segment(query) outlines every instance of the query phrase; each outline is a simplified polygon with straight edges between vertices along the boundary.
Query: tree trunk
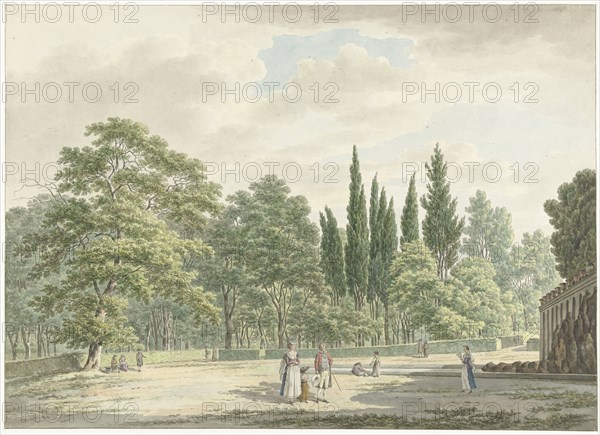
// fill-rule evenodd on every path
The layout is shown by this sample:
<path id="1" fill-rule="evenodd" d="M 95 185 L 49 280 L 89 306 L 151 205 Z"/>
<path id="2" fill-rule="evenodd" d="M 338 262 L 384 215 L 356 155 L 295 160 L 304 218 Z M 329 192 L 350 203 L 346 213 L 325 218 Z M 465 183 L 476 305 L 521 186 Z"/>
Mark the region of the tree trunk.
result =
<path id="1" fill-rule="evenodd" d="M 17 346 L 19 335 L 19 330 L 15 328 L 14 334 L 13 332 L 7 333 L 11 349 L 12 357 L 13 360 L 17 360 Z"/>
<path id="2" fill-rule="evenodd" d="M 228 319 L 226 316 L 225 321 L 226 330 L 225 339 L 225 349 L 231 349 L 233 336 L 235 328 L 232 316 L 231 315 Z M 224 312 L 226 313 L 225 309 L 224 307 Z"/>
<path id="3" fill-rule="evenodd" d="M 42 345 L 43 341 L 42 332 L 42 328 L 41 324 L 38 323 L 36 326 L 36 330 L 35 334 L 37 349 L 37 358 L 41 358 L 43 355 L 43 349 Z"/>
<path id="4" fill-rule="evenodd" d="M 45 337 L 46 341 L 45 342 L 46 346 L 45 347 L 46 355 L 49 356 L 50 356 L 50 342 L 51 344 L 49 329 L 51 328 L 47 327 L 45 329 Z"/>
<path id="5" fill-rule="evenodd" d="M 30 327 L 23 327 L 25 326 L 21 327 L 21 336 L 24 347 L 25 356 L 23 357 L 26 359 L 30 359 L 31 355 L 31 348 L 30 341 L 31 331 Z"/>
<path id="6" fill-rule="evenodd" d="M 162 335 L 161 333 L 162 339 L 162 350 L 164 351 L 168 350 L 169 344 L 168 316 L 167 311 L 163 306 L 162 311 Z"/>
<path id="7" fill-rule="evenodd" d="M 145 343 L 145 351 L 148 352 L 150 351 L 150 339 L 151 327 L 150 322 L 149 322 L 147 327 Z"/>
<path id="8" fill-rule="evenodd" d="M 391 344 L 390 340 L 389 325 L 389 314 L 388 303 L 384 304 L 384 335 L 385 345 L 389 345 Z"/>
<path id="9" fill-rule="evenodd" d="M 82 370 L 84 371 L 88 371 L 92 369 L 99 369 L 100 367 L 102 348 L 102 342 L 96 342 L 89 345 L 88 358 Z"/>
<path id="10" fill-rule="evenodd" d="M 233 299 L 230 303 L 229 295 L 232 290 L 226 286 L 222 286 L 221 290 L 223 297 L 223 311 L 226 331 L 225 336 L 225 349 L 231 349 L 233 335 L 235 327 L 234 328 L 233 316 L 235 304 L 235 288 L 233 291 Z"/>
<path id="11" fill-rule="evenodd" d="M 285 332 L 285 324 L 283 316 L 283 313 L 279 312 L 278 313 L 277 335 L 278 339 L 278 347 L 281 349 L 285 347 L 286 347 Z"/>
<path id="12" fill-rule="evenodd" d="M 266 339 L 264 330 L 262 324 L 262 323 L 260 316 L 257 322 L 257 326 L 259 331 L 260 341 L 259 349 L 265 349 L 266 347 Z"/>

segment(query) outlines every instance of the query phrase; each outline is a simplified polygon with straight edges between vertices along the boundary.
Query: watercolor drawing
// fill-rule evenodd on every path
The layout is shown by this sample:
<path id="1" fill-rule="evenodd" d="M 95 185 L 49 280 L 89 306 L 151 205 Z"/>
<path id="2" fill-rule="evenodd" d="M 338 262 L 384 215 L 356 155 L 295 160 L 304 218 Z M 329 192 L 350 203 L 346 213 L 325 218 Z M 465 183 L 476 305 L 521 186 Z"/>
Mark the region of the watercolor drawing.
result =
<path id="1" fill-rule="evenodd" d="M 477 3 L 298 3 L 3 2 L 3 101 L 2 424 L 7 433 L 18 429 L 78 432 L 88 430 L 277 429 L 597 431 L 597 251 L 596 247 L 597 67 L 597 4 Z"/>

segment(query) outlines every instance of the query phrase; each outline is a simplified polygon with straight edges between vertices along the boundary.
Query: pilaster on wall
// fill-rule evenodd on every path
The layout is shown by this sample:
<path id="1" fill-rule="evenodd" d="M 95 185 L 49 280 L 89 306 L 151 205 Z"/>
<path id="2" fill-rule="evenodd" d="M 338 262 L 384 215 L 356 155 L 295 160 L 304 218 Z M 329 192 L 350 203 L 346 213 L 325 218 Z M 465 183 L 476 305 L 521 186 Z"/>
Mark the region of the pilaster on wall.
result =
<path id="1" fill-rule="evenodd" d="M 540 361 L 546 360 L 550 354 L 553 334 L 561 325 L 567 317 L 567 313 L 571 313 L 571 317 L 576 319 L 583 299 L 593 294 L 597 288 L 597 274 L 595 265 L 591 265 L 582 270 L 569 281 L 562 283 L 553 290 L 549 292 L 540 299 L 540 336 L 539 353 Z"/>

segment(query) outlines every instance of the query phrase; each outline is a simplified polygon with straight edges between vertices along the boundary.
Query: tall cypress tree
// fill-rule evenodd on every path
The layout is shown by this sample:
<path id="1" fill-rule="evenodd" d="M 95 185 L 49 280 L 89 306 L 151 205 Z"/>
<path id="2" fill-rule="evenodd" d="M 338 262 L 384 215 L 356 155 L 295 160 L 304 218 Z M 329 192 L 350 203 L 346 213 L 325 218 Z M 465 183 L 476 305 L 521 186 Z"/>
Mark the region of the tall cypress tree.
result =
<path id="1" fill-rule="evenodd" d="M 401 219 L 401 234 L 400 243 L 402 247 L 406 242 L 407 243 L 415 241 L 419 239 L 418 203 L 418 200 L 415 183 L 415 174 L 413 174 L 410 181 L 408 192 L 402 212 Z"/>
<path id="2" fill-rule="evenodd" d="M 384 336 L 386 345 L 391 344 L 389 325 L 389 309 L 388 290 L 391 284 L 391 265 L 395 257 L 398 247 L 398 243 L 396 217 L 394 209 L 394 201 L 391 197 L 387 208 L 383 224 L 381 240 L 382 240 L 383 266 L 382 281 L 381 285 L 380 298 L 384 305 Z"/>
<path id="3" fill-rule="evenodd" d="M 369 255 L 369 266 L 368 287 L 367 300 L 371 305 L 371 317 L 375 318 L 374 304 L 376 300 L 379 286 L 379 278 L 377 257 L 380 247 L 380 232 L 381 225 L 379 215 L 379 188 L 376 174 L 372 181 L 371 188 L 369 215 L 370 242 Z"/>
<path id="4" fill-rule="evenodd" d="M 343 247 L 341 237 L 337 227 L 337 221 L 333 214 L 332 210 L 326 206 L 324 215 L 320 212 L 320 221 L 322 233 L 321 248 L 321 267 L 325 276 L 325 280 L 332 290 L 332 298 L 333 304 L 337 306 L 339 303 L 339 298 L 344 296 L 346 292 L 346 285 L 344 271 L 344 262 Z"/>
<path id="5" fill-rule="evenodd" d="M 369 248 L 366 199 L 360 169 L 356 146 L 354 145 L 352 163 L 350 169 L 351 180 L 349 188 L 350 192 L 349 203 L 347 207 L 347 242 L 345 250 L 346 279 L 349 293 L 353 295 L 355 303 L 355 310 L 359 310 L 363 307 L 365 295 L 367 289 L 368 275 Z"/>
<path id="6" fill-rule="evenodd" d="M 438 144 L 436 144 L 431 160 L 431 164 L 426 164 L 427 176 L 429 180 L 427 187 L 427 193 L 421 197 L 421 204 L 427 213 L 423 222 L 423 233 L 425 244 L 434 254 L 436 258 L 438 277 L 443 280 L 447 278 L 449 269 L 457 262 L 461 236 L 464 225 L 464 217 L 459 219 L 456 213 L 457 199 L 450 196 L 450 184 L 447 180 L 447 166 Z"/>
<path id="7" fill-rule="evenodd" d="M 373 318 L 377 320 L 380 316 L 380 302 L 385 298 L 385 294 L 387 290 L 385 284 L 386 280 L 385 276 L 386 270 L 385 266 L 387 254 L 385 250 L 386 244 L 385 223 L 387 212 L 387 201 L 385 188 L 382 188 L 379 199 L 379 203 L 377 207 L 376 228 L 377 239 L 376 252 L 373 262 L 373 269 L 375 297 Z M 378 339 L 374 344 L 379 344 Z M 379 338 L 379 332 L 376 337 Z"/>

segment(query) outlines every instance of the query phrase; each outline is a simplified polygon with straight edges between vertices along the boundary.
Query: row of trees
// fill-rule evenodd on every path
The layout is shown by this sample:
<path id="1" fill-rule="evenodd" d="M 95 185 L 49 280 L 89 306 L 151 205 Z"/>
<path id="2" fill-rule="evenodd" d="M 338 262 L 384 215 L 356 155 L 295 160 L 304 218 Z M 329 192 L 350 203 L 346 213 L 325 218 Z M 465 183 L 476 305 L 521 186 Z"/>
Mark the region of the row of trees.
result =
<path id="1" fill-rule="evenodd" d="M 415 330 L 426 331 L 435 338 L 460 336 L 462 331 L 470 329 L 480 336 L 487 331 L 511 331 L 519 321 L 525 330 L 534 331 L 537 301 L 543 291 L 553 287 L 558 280 L 548 238 L 539 230 L 524 234 L 522 241 L 515 244 L 510 213 L 504 208 L 493 208 L 484 191 L 477 191 L 467 207 L 468 223 L 457 215 L 457 200 L 451 196 L 446 163 L 437 144 L 430 161 L 426 166 L 428 183 L 420 202 L 425 212 L 422 241 L 419 234 L 418 200 L 414 175 L 411 179 L 400 222 L 400 249 L 398 253 L 393 200 L 387 201 L 384 187 L 380 191 L 376 175 L 372 182 L 369 210 L 366 203 L 356 147 L 353 152 L 346 233 L 348 241 L 345 246 L 345 261 L 340 260 L 343 254 L 335 218 L 328 207 L 321 216 L 322 243 L 321 250 L 323 269 L 329 287 L 335 290 L 333 300 L 337 300 L 346 290 L 353 298 L 357 318 L 364 314 L 363 301 L 367 300 L 373 329 L 369 337 L 373 344 L 413 340 Z M 365 341 L 359 336 L 356 343 L 361 346 Z M 347 281 L 346 288 L 342 285 L 344 273 Z"/>
<path id="2" fill-rule="evenodd" d="M 52 184 L 41 186 L 48 191 L 24 207 L 8 210 L 6 244 L 15 247 L 7 258 L 7 319 L 20 325 L 45 324 L 52 342 L 72 348 L 88 347 L 87 369 L 99 366 L 103 346 L 113 348 L 141 345 L 148 349 L 169 350 L 216 344 L 226 347 L 283 347 L 290 338 L 308 346 L 324 340 L 338 346 L 409 342 L 426 330 L 430 338 L 451 338 L 467 334 L 499 333 L 520 322 L 526 330 L 535 330 L 537 298 L 558 281 L 552 248 L 564 278 L 595 256 L 595 243 L 588 242 L 595 221 L 570 209 L 581 200 L 582 210 L 595 211 L 595 171 L 581 171 L 573 182 L 559 188 L 559 199 L 547 202 L 546 209 L 558 231 L 550 239 L 537 229 L 515 244 L 508 210 L 492 206 L 484 191 L 477 191 L 467 207 L 468 221 L 458 216 L 456 199 L 451 196 L 444 158 L 437 144 L 427 167 L 427 192 L 419 200 L 413 176 L 403 207 L 398 230 L 393 201 L 374 177 L 368 206 L 356 147 L 353 151 L 346 229 L 339 228 L 332 210 L 326 206 L 317 223 L 311 222 L 307 198 L 293 195 L 284 181 L 269 175 L 220 202 L 220 186 L 206 181 L 202 162 L 171 150 L 162 138 L 151 135 L 142 123 L 110 117 L 107 122 L 88 125 L 86 135 L 94 137 L 91 146 L 61 150 L 61 168 Z M 576 257 L 564 245 L 576 239 L 581 247 Z M 223 343 L 213 325 L 223 325 Z M 419 202 L 425 212 L 420 233 Z"/>

